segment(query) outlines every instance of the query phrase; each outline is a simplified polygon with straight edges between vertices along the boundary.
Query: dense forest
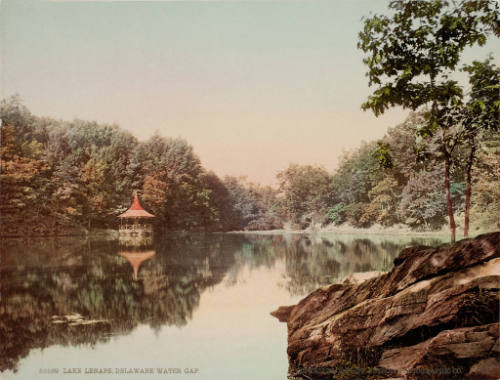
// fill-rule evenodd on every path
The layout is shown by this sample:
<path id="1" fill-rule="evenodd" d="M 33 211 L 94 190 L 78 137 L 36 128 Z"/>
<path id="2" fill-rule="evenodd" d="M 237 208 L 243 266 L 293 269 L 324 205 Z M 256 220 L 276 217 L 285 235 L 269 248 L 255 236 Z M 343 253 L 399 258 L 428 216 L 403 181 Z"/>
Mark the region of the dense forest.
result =
<path id="1" fill-rule="evenodd" d="M 116 226 L 116 216 L 130 206 L 132 190 L 138 190 L 145 207 L 156 215 L 158 227 L 173 230 L 262 230 L 286 228 L 299 229 L 347 223 L 356 227 L 368 227 L 374 224 L 386 226 L 403 224 L 418 230 L 440 229 L 447 221 L 446 204 L 442 178 L 442 161 L 439 157 L 429 158 L 430 152 L 420 149 L 417 131 L 426 121 L 425 112 L 411 113 L 404 122 L 390 129 L 380 141 L 364 142 L 355 150 L 344 154 L 333 174 L 319 166 L 292 164 L 277 175 L 279 189 L 247 182 L 244 178 L 220 177 L 205 169 L 190 145 L 184 140 L 155 135 L 143 143 L 117 126 L 79 120 L 68 122 L 32 115 L 17 96 L 1 101 L 2 135 L 1 215 L 2 234 L 36 234 L 80 232 Z M 500 227 L 500 139 L 497 131 L 487 131 L 475 137 L 476 157 L 473 164 L 473 184 L 471 218 L 474 228 L 491 229 Z M 457 215 L 464 211 L 468 146 L 454 152 L 451 180 L 451 195 Z"/>
<path id="2" fill-rule="evenodd" d="M 116 216 L 130 206 L 132 191 L 138 190 L 144 205 L 157 216 L 158 225 L 167 229 L 182 230 L 202 229 L 215 230 L 238 230 L 246 228 L 281 228 L 282 224 L 273 203 L 276 197 L 276 190 L 248 183 L 242 179 L 227 177 L 222 180 L 213 173 L 204 169 L 193 149 L 185 140 L 154 135 L 144 143 L 117 126 L 79 120 L 68 122 L 32 115 L 17 96 L 1 101 L 0 114 L 2 119 L 1 182 L 1 199 L 2 233 L 7 234 L 42 234 L 48 231 L 79 231 L 113 227 L 116 223 Z"/>

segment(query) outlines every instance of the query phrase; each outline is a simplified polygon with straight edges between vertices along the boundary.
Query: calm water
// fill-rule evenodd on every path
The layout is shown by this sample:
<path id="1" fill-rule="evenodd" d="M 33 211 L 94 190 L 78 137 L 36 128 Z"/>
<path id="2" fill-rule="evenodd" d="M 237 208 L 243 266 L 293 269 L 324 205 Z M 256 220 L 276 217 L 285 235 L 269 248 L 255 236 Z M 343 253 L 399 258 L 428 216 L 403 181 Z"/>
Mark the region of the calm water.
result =
<path id="1" fill-rule="evenodd" d="M 133 252 L 120 249 L 116 242 L 69 239 L 49 239 L 28 241 L 3 240 L 1 244 L 0 311 L 0 379 L 60 379 L 138 380 L 144 379 L 219 380 L 282 380 L 287 379 L 286 326 L 270 316 L 269 312 L 281 305 L 293 304 L 317 287 L 341 280 L 353 272 L 390 269 L 393 259 L 403 247 L 414 244 L 436 245 L 440 242 L 434 239 L 376 236 L 304 235 L 291 234 L 265 235 L 211 234 L 161 237 L 152 250 Z M 154 368 L 154 374 L 116 374 L 117 369 Z M 84 373 L 86 368 L 110 368 L 113 373 L 88 375 Z M 65 368 L 81 368 L 82 373 L 64 373 Z M 170 374 L 158 375 L 157 368 L 173 369 Z M 57 369 L 58 373 L 39 373 L 50 369 Z"/>

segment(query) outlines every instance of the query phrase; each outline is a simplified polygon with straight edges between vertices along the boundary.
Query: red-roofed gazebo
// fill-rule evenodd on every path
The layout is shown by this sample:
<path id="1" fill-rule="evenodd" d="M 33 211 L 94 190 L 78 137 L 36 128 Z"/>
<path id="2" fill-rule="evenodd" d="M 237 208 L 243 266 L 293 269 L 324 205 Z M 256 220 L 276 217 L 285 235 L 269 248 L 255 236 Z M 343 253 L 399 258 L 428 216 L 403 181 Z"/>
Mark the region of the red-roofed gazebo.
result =
<path id="1" fill-rule="evenodd" d="M 144 246 L 152 244 L 153 228 L 153 221 L 155 216 L 144 209 L 140 202 L 137 192 L 135 191 L 132 203 L 128 210 L 117 216 L 120 220 L 119 233 L 119 237 L 120 243 L 130 246 Z"/>

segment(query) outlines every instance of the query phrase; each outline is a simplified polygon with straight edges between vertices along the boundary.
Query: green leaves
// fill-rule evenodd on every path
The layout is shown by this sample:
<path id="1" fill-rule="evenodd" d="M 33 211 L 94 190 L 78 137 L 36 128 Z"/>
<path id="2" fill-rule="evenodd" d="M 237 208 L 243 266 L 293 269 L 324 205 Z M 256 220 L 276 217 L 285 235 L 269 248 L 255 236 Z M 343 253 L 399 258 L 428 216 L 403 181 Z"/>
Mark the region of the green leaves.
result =
<path id="1" fill-rule="evenodd" d="M 497 5 L 481 1 L 482 5 L 472 0 L 459 2 L 429 1 L 392 1 L 388 7 L 396 11 L 392 16 L 378 15 L 365 19 L 363 30 L 359 35 L 358 47 L 367 54 L 363 61 L 368 69 L 369 86 L 378 86 L 362 105 L 363 110 L 371 109 L 377 117 L 391 107 L 398 105 L 406 108 L 415 109 L 427 103 L 436 102 L 445 105 L 450 102 L 457 106 L 462 98 L 461 90 L 456 82 L 449 81 L 437 82 L 438 78 L 445 77 L 449 70 L 454 70 L 465 47 L 485 43 L 487 35 L 492 31 L 493 20 L 498 20 Z"/>
<path id="2" fill-rule="evenodd" d="M 379 163 L 380 167 L 386 169 L 392 168 L 393 166 L 392 157 L 389 150 L 389 145 L 381 141 L 377 141 L 377 147 L 378 148 L 374 149 L 373 154 Z"/>
<path id="3" fill-rule="evenodd" d="M 469 136 L 478 132 L 478 129 L 491 130 L 497 131 L 500 130 L 500 95 L 499 91 L 500 85 L 500 69 L 493 63 L 493 59 L 490 55 L 485 61 L 475 61 L 471 64 L 464 66 L 462 71 L 469 73 L 470 95 L 462 115 L 462 121 L 468 131 Z"/>

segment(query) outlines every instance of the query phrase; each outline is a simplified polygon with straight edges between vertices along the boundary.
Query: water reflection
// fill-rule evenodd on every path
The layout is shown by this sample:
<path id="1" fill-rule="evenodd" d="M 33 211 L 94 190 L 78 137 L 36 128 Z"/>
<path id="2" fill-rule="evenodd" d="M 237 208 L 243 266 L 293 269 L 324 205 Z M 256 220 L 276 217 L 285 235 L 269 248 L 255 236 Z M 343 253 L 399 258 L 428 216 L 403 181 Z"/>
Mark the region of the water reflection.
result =
<path id="1" fill-rule="evenodd" d="M 0 371 L 16 370 L 20 359 L 26 357 L 33 348 L 45 348 L 53 345 L 72 346 L 83 344 L 93 346 L 107 342 L 112 336 L 128 334 L 141 323 L 157 331 L 163 326 L 183 327 L 192 319 L 205 292 L 219 285 L 240 289 L 240 282 L 245 280 L 244 273 L 250 273 L 257 268 L 270 272 L 281 265 L 284 269 L 281 280 L 275 284 L 275 289 L 285 288 L 291 299 L 304 295 L 322 285 L 341 280 L 352 272 L 378 270 L 387 270 L 401 248 L 414 243 L 433 245 L 440 242 L 433 240 L 418 240 L 404 239 L 293 235 L 186 234 L 162 236 L 148 251 L 124 251 L 115 241 L 97 241 L 70 239 L 26 241 L 16 240 L 3 240 L 1 244 L 0 285 Z M 260 338 L 264 346 L 268 337 L 264 332 Z M 242 325 L 254 321 L 241 321 Z M 283 304 L 290 302 L 284 298 Z"/>
<path id="2" fill-rule="evenodd" d="M 405 244 L 401 241 L 379 240 L 372 240 L 364 238 L 353 238 L 345 237 L 341 239 L 322 236 L 303 236 L 291 235 L 285 245 L 286 251 L 286 267 L 289 278 L 286 286 L 292 294 L 301 295 L 309 293 L 320 286 L 341 281 L 353 272 L 379 271 L 387 270 L 392 265 L 392 261 Z M 436 244 L 432 240 L 427 244 Z M 410 240 L 407 244 L 412 244 Z"/>
<path id="3" fill-rule="evenodd" d="M 155 250 L 144 250 L 142 251 L 120 251 L 119 254 L 127 260 L 131 265 L 133 269 L 133 276 L 134 280 L 137 280 L 139 269 L 142 263 L 146 261 L 151 259 L 155 254 Z"/>

